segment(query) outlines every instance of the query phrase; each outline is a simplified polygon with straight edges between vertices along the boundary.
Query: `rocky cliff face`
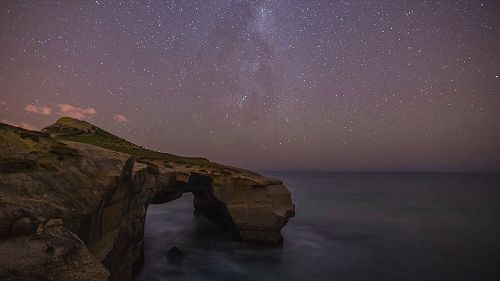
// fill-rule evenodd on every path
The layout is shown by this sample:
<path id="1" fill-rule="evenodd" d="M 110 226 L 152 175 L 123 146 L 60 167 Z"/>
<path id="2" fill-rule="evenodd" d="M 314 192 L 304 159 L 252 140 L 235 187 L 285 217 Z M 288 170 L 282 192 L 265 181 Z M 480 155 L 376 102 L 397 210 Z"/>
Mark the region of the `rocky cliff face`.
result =
<path id="1" fill-rule="evenodd" d="M 144 223 L 148 205 L 152 203 L 162 203 L 178 199 L 184 192 L 192 192 L 194 196 L 194 208 L 215 222 L 238 234 L 244 240 L 249 242 L 278 244 L 282 242 L 281 229 L 295 213 L 290 194 L 280 181 L 266 178 L 252 172 L 214 163 L 202 158 L 187 158 L 147 150 L 110 134 L 88 123 L 70 118 L 63 118 L 55 124 L 48 127 L 40 133 L 0 124 L 0 254 L 0 280 L 132 280 L 134 269 L 142 261 Z"/>

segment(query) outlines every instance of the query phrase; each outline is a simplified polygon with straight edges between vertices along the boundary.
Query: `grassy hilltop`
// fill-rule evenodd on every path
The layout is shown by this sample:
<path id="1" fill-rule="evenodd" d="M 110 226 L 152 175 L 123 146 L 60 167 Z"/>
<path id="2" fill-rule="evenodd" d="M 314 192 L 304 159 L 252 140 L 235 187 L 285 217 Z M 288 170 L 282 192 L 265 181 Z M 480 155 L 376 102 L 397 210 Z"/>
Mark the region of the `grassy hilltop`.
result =
<path id="1" fill-rule="evenodd" d="M 167 153 L 164 153 L 150 150 L 132 143 L 126 140 L 116 136 L 102 129 L 87 122 L 68 117 L 62 117 L 55 123 L 42 129 L 42 132 L 46 133 L 57 139 L 89 144 L 132 155 L 138 158 L 145 158 L 160 159 L 168 161 L 189 163 L 196 164 L 210 163 L 207 159 L 198 157 L 183 157 Z"/>

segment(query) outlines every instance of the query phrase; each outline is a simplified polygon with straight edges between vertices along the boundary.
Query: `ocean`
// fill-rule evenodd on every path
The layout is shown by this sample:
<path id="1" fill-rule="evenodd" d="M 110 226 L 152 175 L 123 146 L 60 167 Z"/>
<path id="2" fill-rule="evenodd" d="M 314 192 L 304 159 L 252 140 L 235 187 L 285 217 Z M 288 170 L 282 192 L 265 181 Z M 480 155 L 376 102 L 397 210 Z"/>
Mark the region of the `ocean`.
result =
<path id="1" fill-rule="evenodd" d="M 267 176 L 281 179 L 289 189 L 296 207 L 296 215 L 283 229 L 284 247 L 270 248 L 242 243 L 230 234 L 204 218 L 193 214 L 192 195 L 187 194 L 175 201 L 159 205 L 149 205 L 145 230 L 145 253 L 144 264 L 136 278 L 143 281 L 179 280 L 275 281 L 410 280 L 415 281 L 500 280 L 500 174 L 418 173 L 263 173 Z M 185 255 L 182 259 L 167 259 L 167 251 L 175 246 Z"/>

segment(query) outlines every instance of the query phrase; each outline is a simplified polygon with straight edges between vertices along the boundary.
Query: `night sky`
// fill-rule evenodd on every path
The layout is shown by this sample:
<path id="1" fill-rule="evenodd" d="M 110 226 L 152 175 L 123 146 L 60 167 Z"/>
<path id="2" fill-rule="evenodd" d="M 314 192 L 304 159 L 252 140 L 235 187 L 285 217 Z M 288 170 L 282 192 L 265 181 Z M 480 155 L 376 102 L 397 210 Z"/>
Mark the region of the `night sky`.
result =
<path id="1" fill-rule="evenodd" d="M 152 149 L 188 156 L 202 156 L 214 161 L 257 170 L 382 171 L 500 171 L 500 1 L 258 1 L 0 1 L 0 121 L 38 130 L 65 115 L 84 119 L 126 139 Z"/>

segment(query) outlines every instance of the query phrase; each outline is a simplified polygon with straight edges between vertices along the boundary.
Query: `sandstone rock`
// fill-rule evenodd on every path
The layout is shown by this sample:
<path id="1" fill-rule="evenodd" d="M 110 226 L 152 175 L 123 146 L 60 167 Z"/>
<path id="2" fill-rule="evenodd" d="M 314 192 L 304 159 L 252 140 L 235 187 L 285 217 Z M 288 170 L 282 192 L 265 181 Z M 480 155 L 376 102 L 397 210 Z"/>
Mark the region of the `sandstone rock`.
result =
<path id="1" fill-rule="evenodd" d="M 0 280 L 20 280 L 24 279 L 45 280 L 132 280 L 135 268 L 142 262 L 144 225 L 147 206 L 151 203 L 162 203 L 178 199 L 184 192 L 192 192 L 194 196 L 194 207 L 199 213 L 235 232 L 246 242 L 279 244 L 282 240 L 280 230 L 295 213 L 290 194 L 280 181 L 263 177 L 253 172 L 217 164 L 202 158 L 188 158 L 147 150 L 110 134 L 97 127 L 85 122 L 65 117 L 41 132 L 28 131 L 0 123 L 0 254 Z"/>
<path id="2" fill-rule="evenodd" d="M 44 232 L 39 235 L 35 234 L 13 237 L 0 242 L 0 280 L 5 281 L 30 280 L 61 280 L 74 281 L 89 280 L 104 281 L 108 279 L 109 273 L 95 256 L 91 254 L 82 242 L 70 234 L 68 230 L 61 228 L 48 232 Z"/>
<path id="3" fill-rule="evenodd" d="M 26 217 L 21 217 L 14 222 L 11 228 L 10 235 L 13 236 L 26 235 L 31 233 L 35 231 L 35 224 L 30 218 Z"/>
<path id="4" fill-rule="evenodd" d="M 50 219 L 45 223 L 44 228 L 47 229 L 53 227 L 60 227 L 64 225 L 62 219 Z"/>

